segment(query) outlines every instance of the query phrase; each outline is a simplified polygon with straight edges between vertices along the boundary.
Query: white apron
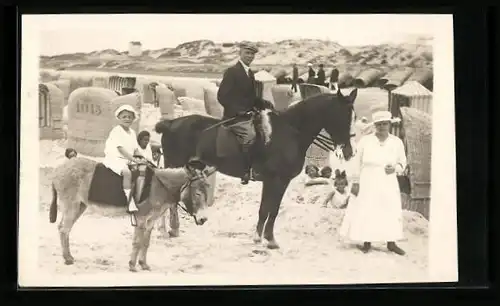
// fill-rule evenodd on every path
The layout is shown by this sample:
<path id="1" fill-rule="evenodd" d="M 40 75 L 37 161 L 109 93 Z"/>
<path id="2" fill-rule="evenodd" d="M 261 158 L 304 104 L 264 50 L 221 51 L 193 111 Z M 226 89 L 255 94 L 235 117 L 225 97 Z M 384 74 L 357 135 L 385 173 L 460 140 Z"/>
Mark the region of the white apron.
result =
<path id="1" fill-rule="evenodd" d="M 400 192 L 396 174 L 386 174 L 384 168 L 387 163 L 398 164 L 397 171 L 402 171 L 406 165 L 406 159 L 403 145 L 400 139 L 391 134 L 382 145 L 374 134 L 363 137 L 359 144 L 357 157 L 360 165 L 359 178 L 359 193 L 357 197 L 351 197 L 340 231 L 340 235 L 352 241 L 365 242 L 382 242 L 401 240 L 403 236 L 403 225 L 402 220 L 403 216 Z"/>

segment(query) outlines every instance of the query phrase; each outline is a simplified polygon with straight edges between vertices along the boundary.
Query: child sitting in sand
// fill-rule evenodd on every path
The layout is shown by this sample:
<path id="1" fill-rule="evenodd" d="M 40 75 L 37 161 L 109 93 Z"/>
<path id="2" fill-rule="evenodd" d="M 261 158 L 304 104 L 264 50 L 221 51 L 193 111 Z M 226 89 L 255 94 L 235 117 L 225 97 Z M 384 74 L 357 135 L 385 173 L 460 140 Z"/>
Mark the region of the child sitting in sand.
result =
<path id="1" fill-rule="evenodd" d="M 346 188 L 348 184 L 348 180 L 347 180 L 345 171 L 340 172 L 340 170 L 336 169 L 335 172 L 334 185 L 334 189 L 327 196 L 323 204 L 323 207 L 327 207 L 329 202 L 331 202 L 333 207 L 340 209 L 346 208 L 347 207 L 350 195 Z"/>
<path id="2" fill-rule="evenodd" d="M 70 159 L 76 157 L 77 157 L 77 153 L 75 149 L 71 148 L 67 148 L 65 151 L 65 154 L 66 158 Z"/>
<path id="3" fill-rule="evenodd" d="M 307 177 L 305 182 L 305 186 L 320 185 L 322 185 L 329 184 L 329 180 L 325 177 L 321 177 L 320 174 L 319 168 L 315 165 L 307 165 L 304 170 Z"/>
<path id="4" fill-rule="evenodd" d="M 304 170 L 305 174 L 310 178 L 317 178 L 319 175 L 319 168 L 317 166 L 313 165 L 307 165 Z"/>
<path id="5" fill-rule="evenodd" d="M 327 179 L 331 178 L 332 174 L 332 168 L 330 166 L 326 166 L 322 168 L 320 172 L 320 176 L 324 178 L 328 178 Z"/>

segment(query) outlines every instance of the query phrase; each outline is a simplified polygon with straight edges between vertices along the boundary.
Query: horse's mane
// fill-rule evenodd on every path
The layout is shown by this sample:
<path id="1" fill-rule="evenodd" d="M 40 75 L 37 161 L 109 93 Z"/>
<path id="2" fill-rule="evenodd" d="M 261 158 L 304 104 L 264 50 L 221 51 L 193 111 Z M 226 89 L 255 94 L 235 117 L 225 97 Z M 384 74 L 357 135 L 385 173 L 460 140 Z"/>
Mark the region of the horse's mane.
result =
<path id="1" fill-rule="evenodd" d="M 327 96 L 334 97 L 338 95 L 335 93 L 323 93 L 318 95 L 317 95 L 303 99 L 293 103 L 294 104 L 290 106 L 285 110 L 282 112 L 284 113 L 290 110 L 293 110 L 297 108 L 301 107 L 306 104 L 312 103 L 316 103 L 310 101 L 315 101 Z"/>

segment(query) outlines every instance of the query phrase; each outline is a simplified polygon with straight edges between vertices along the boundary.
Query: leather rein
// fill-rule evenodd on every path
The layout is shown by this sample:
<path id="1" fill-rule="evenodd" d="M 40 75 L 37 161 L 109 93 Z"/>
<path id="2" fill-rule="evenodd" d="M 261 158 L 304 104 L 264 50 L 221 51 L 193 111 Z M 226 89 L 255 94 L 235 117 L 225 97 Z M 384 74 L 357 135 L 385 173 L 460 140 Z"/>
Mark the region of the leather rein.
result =
<path id="1" fill-rule="evenodd" d="M 319 134 L 314 137 L 313 142 L 316 145 L 322 149 L 326 151 L 328 151 L 335 152 L 334 143 L 331 139 L 331 138 L 321 134 Z M 232 121 L 240 117 L 239 115 L 232 117 L 224 120 L 212 125 L 207 128 L 203 130 L 203 132 L 214 128 L 224 124 Z M 246 115 L 254 114 L 258 111 L 256 110 L 251 110 L 247 112 L 246 111 Z M 351 134 L 350 136 L 351 138 L 355 136 L 357 134 Z"/>

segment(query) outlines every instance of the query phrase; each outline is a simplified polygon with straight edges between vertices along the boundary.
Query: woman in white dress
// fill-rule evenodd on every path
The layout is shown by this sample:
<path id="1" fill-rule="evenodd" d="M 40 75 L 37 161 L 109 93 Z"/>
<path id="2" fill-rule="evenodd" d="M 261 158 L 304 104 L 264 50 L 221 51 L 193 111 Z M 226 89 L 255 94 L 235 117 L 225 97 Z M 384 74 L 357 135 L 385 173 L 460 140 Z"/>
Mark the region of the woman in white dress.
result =
<path id="1" fill-rule="evenodd" d="M 357 174 L 353 178 L 352 192 L 357 195 L 348 206 L 340 231 L 341 236 L 353 241 L 364 242 L 358 248 L 365 253 L 371 250 L 371 242 L 387 242 L 388 250 L 400 255 L 406 254 L 395 242 L 403 238 L 403 225 L 402 220 L 403 216 L 400 192 L 396 173 L 401 173 L 407 164 L 403 143 L 399 138 L 389 133 L 391 122 L 395 121 L 389 111 L 379 111 L 372 114 L 372 121 L 375 126 L 375 133 L 364 136 L 359 141 L 355 158 L 358 167 L 354 167 Z"/>
<path id="2" fill-rule="evenodd" d="M 117 174 L 123 177 L 123 189 L 128 200 L 131 190 L 131 172 L 128 166 L 130 162 L 140 164 L 144 162 L 142 160 L 134 157 L 138 148 L 135 131 L 130 127 L 137 118 L 138 116 L 136 110 L 131 106 L 126 104 L 119 107 L 115 112 L 115 116 L 120 123 L 111 130 L 105 144 L 103 164 L 108 168 Z M 129 204 L 129 212 L 133 213 L 139 211 L 132 198 Z"/>

